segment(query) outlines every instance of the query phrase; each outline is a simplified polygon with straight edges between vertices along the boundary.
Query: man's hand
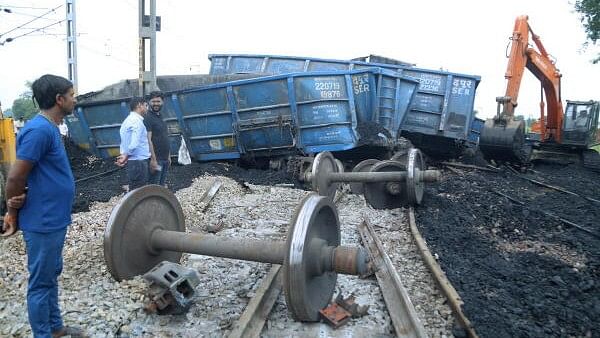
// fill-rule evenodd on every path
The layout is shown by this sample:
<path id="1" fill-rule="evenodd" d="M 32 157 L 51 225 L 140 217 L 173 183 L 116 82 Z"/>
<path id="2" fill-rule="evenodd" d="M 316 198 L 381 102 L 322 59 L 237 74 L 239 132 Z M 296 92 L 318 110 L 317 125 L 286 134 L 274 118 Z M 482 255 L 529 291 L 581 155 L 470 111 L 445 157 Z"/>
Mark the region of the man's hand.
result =
<path id="1" fill-rule="evenodd" d="M 16 213 L 6 213 L 4 217 L 4 223 L 2 227 L 2 234 L 0 234 L 0 237 L 8 237 L 14 235 L 18 229 L 18 225 Z"/>
<path id="2" fill-rule="evenodd" d="M 120 154 L 116 159 L 115 164 L 120 167 L 124 167 L 126 164 L 128 159 L 128 155 L 126 154 Z"/>
<path id="3" fill-rule="evenodd" d="M 22 194 L 17 196 L 14 196 L 7 201 L 7 205 L 9 208 L 16 209 L 20 209 L 24 205 L 26 196 L 26 192 Z"/>
<path id="4" fill-rule="evenodd" d="M 151 174 L 152 173 L 156 173 L 154 172 L 158 171 L 159 166 L 157 160 L 155 159 L 151 159 L 149 165 Z"/>

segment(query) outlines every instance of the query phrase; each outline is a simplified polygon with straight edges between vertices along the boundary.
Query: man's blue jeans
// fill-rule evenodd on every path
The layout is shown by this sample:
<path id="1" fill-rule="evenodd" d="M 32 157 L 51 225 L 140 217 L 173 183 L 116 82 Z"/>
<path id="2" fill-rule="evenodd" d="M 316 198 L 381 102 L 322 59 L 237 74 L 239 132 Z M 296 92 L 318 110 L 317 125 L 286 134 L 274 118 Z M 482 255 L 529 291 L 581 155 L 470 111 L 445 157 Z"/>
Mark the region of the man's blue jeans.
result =
<path id="1" fill-rule="evenodd" d="M 58 303 L 58 278 L 62 271 L 63 265 L 62 253 L 67 229 L 46 233 L 27 231 L 23 231 L 23 235 L 26 245 L 29 275 L 27 297 L 27 304 L 29 320 L 35 338 L 42 337 L 51 337 L 51 332 L 60 330 L 63 326 L 61 315 Z"/>
<path id="2" fill-rule="evenodd" d="M 127 165 L 127 172 L 129 188 L 129 192 L 133 190 L 148 184 L 148 159 L 144 160 L 128 160 Z"/>
<path id="3" fill-rule="evenodd" d="M 162 167 L 162 171 L 155 171 L 154 173 L 150 173 L 149 180 L 149 184 L 157 184 L 163 186 L 164 186 L 169 168 L 169 161 L 167 160 L 159 160 L 157 161 L 158 165 Z"/>

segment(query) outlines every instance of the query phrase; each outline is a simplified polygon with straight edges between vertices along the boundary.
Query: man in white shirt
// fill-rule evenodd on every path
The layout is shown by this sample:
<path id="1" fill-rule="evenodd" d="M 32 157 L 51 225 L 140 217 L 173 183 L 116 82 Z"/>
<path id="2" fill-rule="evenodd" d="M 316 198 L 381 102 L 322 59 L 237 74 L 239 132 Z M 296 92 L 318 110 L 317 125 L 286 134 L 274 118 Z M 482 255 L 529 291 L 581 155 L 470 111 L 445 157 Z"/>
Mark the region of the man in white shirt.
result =
<path id="1" fill-rule="evenodd" d="M 14 128 L 14 133 L 16 134 L 18 133 L 20 129 L 24 127 L 25 123 L 23 119 L 23 117 L 19 117 L 18 120 L 14 120 L 13 122 Z"/>
<path id="2" fill-rule="evenodd" d="M 139 97 L 134 97 L 130 102 L 130 107 L 131 111 L 129 115 L 123 122 L 120 129 L 120 136 L 121 140 L 120 147 L 120 154 L 117 158 L 116 163 L 119 166 L 126 166 L 129 185 L 129 191 L 136 189 L 148 183 L 148 175 L 150 152 L 147 131 L 143 122 L 148 106 L 144 99 Z"/>

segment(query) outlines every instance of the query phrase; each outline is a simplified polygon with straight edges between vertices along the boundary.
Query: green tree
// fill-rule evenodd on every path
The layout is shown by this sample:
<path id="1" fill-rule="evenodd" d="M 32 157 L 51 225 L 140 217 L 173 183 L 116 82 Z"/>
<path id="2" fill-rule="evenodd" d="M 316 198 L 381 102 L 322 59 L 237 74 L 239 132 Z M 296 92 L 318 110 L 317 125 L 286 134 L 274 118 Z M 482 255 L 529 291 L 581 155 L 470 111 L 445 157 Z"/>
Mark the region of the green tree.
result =
<path id="1" fill-rule="evenodd" d="M 24 120 L 28 120 L 34 116 L 38 111 L 37 107 L 35 106 L 30 91 L 25 93 L 21 94 L 19 98 L 14 101 L 12 107 L 13 118 L 16 119 L 23 117 Z"/>
<path id="2" fill-rule="evenodd" d="M 587 35 L 587 39 L 595 45 L 600 38 L 600 1 L 596 0 L 576 0 L 575 5 L 575 9 L 580 15 L 580 19 L 585 29 Z M 595 64 L 600 62 L 600 53 L 592 62 Z"/>

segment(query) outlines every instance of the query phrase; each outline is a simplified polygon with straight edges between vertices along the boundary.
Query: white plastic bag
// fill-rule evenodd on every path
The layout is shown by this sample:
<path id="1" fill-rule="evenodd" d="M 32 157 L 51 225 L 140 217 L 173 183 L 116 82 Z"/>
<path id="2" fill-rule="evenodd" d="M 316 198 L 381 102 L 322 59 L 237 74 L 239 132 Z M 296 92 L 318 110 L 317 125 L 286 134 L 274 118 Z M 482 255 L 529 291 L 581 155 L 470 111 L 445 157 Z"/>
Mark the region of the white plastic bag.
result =
<path id="1" fill-rule="evenodd" d="M 191 164 L 191 159 L 184 139 L 182 135 L 181 140 L 181 144 L 178 153 L 178 163 L 182 165 L 187 165 Z"/>

